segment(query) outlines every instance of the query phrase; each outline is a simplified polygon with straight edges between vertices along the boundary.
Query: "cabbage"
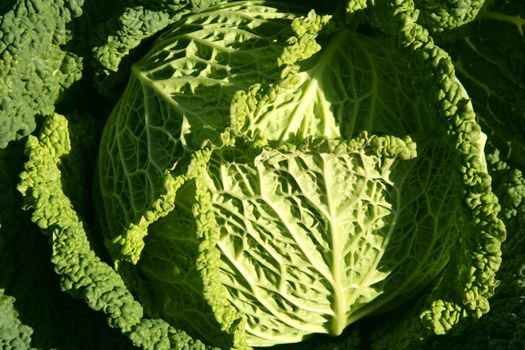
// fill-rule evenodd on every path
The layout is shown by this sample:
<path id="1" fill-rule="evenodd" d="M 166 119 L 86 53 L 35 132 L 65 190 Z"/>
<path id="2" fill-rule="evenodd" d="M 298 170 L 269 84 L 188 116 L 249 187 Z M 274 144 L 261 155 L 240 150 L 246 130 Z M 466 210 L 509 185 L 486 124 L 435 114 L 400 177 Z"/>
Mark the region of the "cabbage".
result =
<path id="1" fill-rule="evenodd" d="M 488 311 L 488 300 L 497 284 L 494 275 L 501 261 L 499 245 L 505 234 L 495 195 L 491 191 L 484 151 L 486 138 L 475 119 L 469 96 L 455 75 L 450 56 L 434 44 L 426 29 L 415 23 L 417 12 L 409 3 L 375 5 L 364 22 L 360 11 L 346 17 L 322 15 L 284 4 L 252 1 L 223 5 L 184 17 L 156 39 L 150 52 L 132 66 L 129 83 L 106 123 L 99 150 L 95 187 L 99 222 L 115 267 L 149 315 L 160 318 L 213 345 L 224 347 L 268 346 L 298 342 L 320 332 L 338 336 L 345 328 L 362 318 L 386 313 L 417 297 L 416 307 L 397 326 L 410 330 L 415 339 L 429 333 L 444 334 L 464 317 L 478 317 Z"/>

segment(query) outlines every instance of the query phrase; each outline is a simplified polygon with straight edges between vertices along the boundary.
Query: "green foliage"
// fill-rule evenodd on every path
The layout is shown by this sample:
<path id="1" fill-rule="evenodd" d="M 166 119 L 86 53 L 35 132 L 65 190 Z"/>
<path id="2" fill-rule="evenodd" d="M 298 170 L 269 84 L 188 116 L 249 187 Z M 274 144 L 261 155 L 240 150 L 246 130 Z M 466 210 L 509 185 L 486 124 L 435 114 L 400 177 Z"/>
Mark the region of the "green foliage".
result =
<path id="1" fill-rule="evenodd" d="M 40 0 L 7 2 L 0 13 L 0 103 L 2 115 L 0 121 L 0 148 L 5 148 L 9 142 L 27 135 L 36 128 L 35 118 L 40 115 L 46 115 L 52 113 L 61 92 L 81 78 L 82 58 L 67 48 L 73 38 L 68 27 L 74 19 L 82 15 L 83 0 L 63 0 L 50 3 Z"/>
<path id="2" fill-rule="evenodd" d="M 508 232 L 508 236 L 502 247 L 503 261 L 498 274 L 501 284 L 497 290 L 491 302 L 491 310 L 487 315 L 479 320 L 466 323 L 455 332 L 448 336 L 431 338 L 427 343 L 427 348 L 472 349 L 522 349 L 525 345 L 525 256 L 522 251 L 525 244 L 525 179 L 521 171 L 514 169 L 501 159 L 499 150 L 491 154 L 489 159 L 491 174 L 498 179 L 495 186 L 495 192 L 500 200 L 502 205 L 501 215 L 506 225 Z"/>
<path id="3" fill-rule="evenodd" d="M 154 0 L 80 1 L 11 0 L 0 3 L 0 321 L 0 349 L 189 349 L 270 347 L 274 349 L 523 349 L 525 334 L 525 142 L 525 71 L 525 6 L 519 0 L 404 0 L 286 1 Z"/>
<path id="4" fill-rule="evenodd" d="M 0 289 L 0 346 L 4 349 L 26 349 L 30 348 L 32 329 L 20 321 L 18 313 L 15 308 L 14 303 L 15 299 L 12 297 L 5 294 L 3 289 Z"/>
<path id="5" fill-rule="evenodd" d="M 23 137 L 34 131 L 39 118 L 53 113 L 56 106 L 73 86 L 81 80 L 87 66 L 87 70 L 95 69 L 99 89 L 109 95 L 117 96 L 118 84 L 126 75 L 121 68 L 120 75 L 116 74 L 123 58 L 139 45 L 142 40 L 153 35 L 178 19 L 184 14 L 202 9 L 217 2 L 216 0 L 198 0 L 153 2 L 144 0 L 128 1 L 68 0 L 55 1 L 51 3 L 40 0 L 16 0 L 3 2 L 0 9 L 0 102 L 2 117 L 0 121 L 0 148 L 5 148 L 9 142 Z"/>
<path id="6" fill-rule="evenodd" d="M 415 309 L 393 328 L 383 327 L 374 338 L 379 344 L 406 332 L 406 341 L 411 344 L 430 333 L 444 334 L 465 318 L 478 318 L 488 311 L 488 300 L 497 284 L 494 275 L 501 261 L 500 242 L 505 235 L 496 198 L 492 192 L 483 152 L 485 137 L 477 123 L 467 93 L 455 76 L 451 58 L 434 44 L 426 29 L 416 23 L 417 12 L 411 3 L 387 3 L 370 8 L 371 32 L 364 34 L 330 16 L 302 15 L 258 1 L 221 6 L 186 17 L 157 39 L 149 53 L 133 67 L 129 85 L 106 124 L 98 159 L 97 197 L 105 240 L 117 267 L 150 314 L 157 315 L 218 346 L 264 346 L 299 341 L 314 333 L 340 334 L 346 326 L 366 316 L 387 311 L 431 287 L 420 298 Z M 347 148 L 335 146 L 343 139 L 362 146 L 361 131 L 388 136 L 370 155 L 356 146 Z M 412 137 L 418 150 L 416 160 L 389 172 L 398 152 L 408 159 L 409 149 L 400 146 L 399 137 Z M 329 146 L 300 151 L 303 142 L 310 137 L 324 139 Z M 216 334 L 219 329 L 231 334 L 229 341 Z M 339 213 L 336 202 L 348 210 L 347 216 Z M 362 191 L 351 187 L 363 178 Z M 276 152 L 282 144 L 290 150 Z"/>
<path id="7" fill-rule="evenodd" d="M 117 86 L 127 75 L 127 70 L 122 67 L 129 68 L 129 59 L 123 63 L 133 50 L 137 48 L 143 40 L 152 36 L 178 20 L 185 14 L 199 11 L 220 1 L 217 0 L 175 0 L 161 1 L 136 0 L 132 1 L 120 1 L 108 3 L 107 1 L 94 1 L 95 6 L 92 12 L 99 14 L 108 12 L 117 14 L 113 16 L 109 16 L 102 21 L 97 21 L 91 40 L 92 44 L 93 64 L 98 89 L 101 93 L 112 96 L 118 96 L 115 91 Z"/>
<path id="8" fill-rule="evenodd" d="M 415 5 L 421 12 L 419 19 L 420 23 L 434 33 L 442 33 L 462 26 L 474 20 L 485 3 L 485 0 L 448 0 L 444 1 L 422 0 L 414 0 Z"/>
<path id="9" fill-rule="evenodd" d="M 513 166 L 525 170 L 525 145 L 524 141 L 525 127 L 525 3 L 518 1 L 494 0 L 487 3 L 480 13 L 477 19 L 468 29 L 468 33 L 458 39 L 445 42 L 444 45 L 454 59 L 455 67 L 462 82 L 468 90 L 473 100 L 473 104 L 482 126 L 490 135 L 492 141 L 510 161 Z"/>
<path id="10" fill-rule="evenodd" d="M 54 271 L 50 260 L 51 252 L 47 237 L 41 234 L 36 226 L 32 224 L 29 216 L 22 209 L 22 199 L 16 188 L 19 173 L 23 168 L 23 163 L 27 160 L 23 153 L 23 149 L 19 143 L 15 143 L 0 152 L 0 267 L 0 291 L 0 349 L 19 349 L 24 350 L 29 348 L 44 349 L 89 349 L 107 347 L 114 349 L 129 349 L 131 345 L 127 339 L 108 327 L 104 317 L 90 309 L 82 301 L 74 300 L 60 290 L 58 278 Z"/>
<path id="11" fill-rule="evenodd" d="M 157 46 L 134 67 L 127 88 L 107 123 L 101 143 L 108 152 L 99 155 L 98 178 L 102 200 L 110 202 L 98 216 L 115 247 L 108 246 L 113 254 L 121 254 L 123 259 L 137 262 L 141 249 L 140 241 L 148 224 L 171 210 L 170 202 L 174 198 L 169 193 L 176 183 L 164 182 L 166 171 L 175 166 L 174 161 L 183 157 L 187 149 L 198 147 L 200 142 L 219 138 L 221 132 L 228 124 L 229 104 L 236 91 L 247 88 L 252 82 L 267 79 L 278 79 L 278 72 L 272 65 L 283 46 L 284 41 L 291 33 L 289 16 L 269 7 L 259 7 L 247 17 L 236 16 L 235 12 L 247 6 L 242 5 L 232 5 L 231 12 L 210 12 L 189 16 L 159 38 Z M 238 45 L 243 42 L 249 43 L 245 47 L 229 53 L 228 45 Z M 112 157 L 120 153 L 125 162 L 115 162 Z M 210 30 L 202 30 L 203 24 L 208 22 L 216 24 L 207 24 Z M 120 191 L 122 187 L 130 188 L 129 192 Z M 146 122 L 144 115 L 150 116 Z M 275 23 L 268 22 L 273 18 Z"/>
<path id="12" fill-rule="evenodd" d="M 120 329 L 128 335 L 135 345 L 151 350 L 157 346 L 169 348 L 171 342 L 180 346 L 186 346 L 193 349 L 205 349 L 203 344 L 190 338 L 183 332 L 174 330 L 163 321 L 143 319 L 142 308 L 127 289 L 119 275 L 96 255 L 92 249 L 82 222 L 71 202 L 62 189 L 60 164 L 62 157 L 71 153 L 70 137 L 67 120 L 61 115 L 56 114 L 46 120 L 38 138 L 32 135 L 28 139 L 25 150 L 29 157 L 20 176 L 21 180 L 18 188 L 25 198 L 26 205 L 33 210 L 32 220 L 50 236 L 53 254 L 51 258 L 55 271 L 61 278 L 61 286 L 62 290 L 84 300 L 91 308 L 102 311 L 107 314 L 109 325 Z M 71 177 L 68 181 L 79 181 L 79 179 Z M 159 324 L 152 328 L 151 324 Z"/>

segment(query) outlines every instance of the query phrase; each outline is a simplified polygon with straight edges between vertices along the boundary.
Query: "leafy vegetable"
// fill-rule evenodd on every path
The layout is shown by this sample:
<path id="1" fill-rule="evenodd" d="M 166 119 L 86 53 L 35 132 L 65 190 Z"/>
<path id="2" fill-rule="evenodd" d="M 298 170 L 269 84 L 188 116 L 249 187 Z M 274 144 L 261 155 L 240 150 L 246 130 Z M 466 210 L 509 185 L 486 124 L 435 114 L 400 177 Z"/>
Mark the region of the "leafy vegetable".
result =
<path id="1" fill-rule="evenodd" d="M 399 6 L 397 16 L 390 16 L 388 7 L 376 7 L 377 27 L 372 35 L 361 35 L 329 18 L 311 14 L 291 20 L 277 8 L 251 3 L 237 3 L 191 15 L 160 37 L 150 53 L 133 68 L 130 83 L 108 121 L 100 149 L 98 178 L 103 211 L 99 211 L 107 237 L 106 242 L 118 267 L 149 313 L 163 317 L 220 346 L 215 325 L 204 326 L 214 315 L 221 328 L 231 333 L 234 346 L 263 346 L 300 341 L 312 333 L 340 334 L 346 326 L 365 316 L 388 310 L 412 297 L 441 274 L 447 277 L 447 291 L 441 281 L 409 322 L 417 322 L 415 335 L 429 331 L 444 333 L 464 316 L 479 316 L 489 309 L 485 298 L 494 292 L 494 272 L 500 263 L 499 242 L 504 236 L 495 196 L 491 192 L 483 154 L 484 137 L 476 123 L 465 91 L 455 78 L 449 57 L 430 42 L 427 31 L 412 22 L 414 8 Z M 343 139 L 352 140 L 358 146 L 367 142 L 355 138 L 360 131 L 414 137 L 414 146 L 402 146 L 400 138 L 372 139 L 381 146 L 370 154 L 356 146 L 337 146 Z M 309 137 L 325 139 L 328 146 L 306 146 L 306 151 L 291 151 Z M 417 156 L 416 160 L 390 174 L 389 170 L 398 154 L 407 159 Z M 401 40 L 396 48 L 380 31 L 400 33 Z M 283 40 L 281 26 L 294 30 Z M 247 146 L 234 145 L 240 136 Z M 431 78 L 422 78 L 424 70 L 432 72 Z"/>
<path id="2" fill-rule="evenodd" d="M 94 8 L 90 11 L 99 15 L 109 12 L 118 14 L 96 22 L 96 29 L 92 35 L 92 50 L 94 59 L 92 64 L 95 69 L 95 77 L 99 91 L 104 94 L 114 96 L 117 85 L 125 78 L 123 71 L 128 72 L 122 66 L 129 68 L 129 56 L 133 56 L 132 51 L 138 47 L 142 40 L 146 39 L 178 20 L 185 14 L 201 10 L 218 2 L 217 0 L 179 1 L 151 1 L 137 0 L 135 1 L 112 1 L 111 3 L 99 1 L 93 1 L 90 5 Z"/>
<path id="3" fill-rule="evenodd" d="M 104 317 L 89 308 L 82 302 L 62 293 L 59 287 L 59 280 L 53 269 L 50 259 L 51 255 L 47 237 L 41 234 L 36 226 L 31 223 L 30 218 L 22 209 L 22 199 L 16 188 L 19 173 L 23 168 L 24 157 L 22 145 L 15 142 L 6 149 L 0 151 L 0 267 L 0 340 L 0 348 L 5 349 L 51 348 L 64 349 L 90 349 L 108 346 L 114 349 L 129 349 L 131 345 L 128 339 L 121 336 L 119 332 L 107 327 Z"/>
<path id="4" fill-rule="evenodd" d="M 525 170 L 525 159 L 523 137 L 525 133 L 525 38 L 524 34 L 525 26 L 525 7 L 520 1 L 490 1 L 479 14 L 477 21 L 473 23 L 467 35 L 445 45 L 455 60 L 455 67 L 462 81 L 466 86 L 473 101 L 476 112 L 484 129 L 491 133 L 492 139 L 496 146 L 501 149 L 504 157 L 508 157 L 514 166 Z"/>
<path id="5" fill-rule="evenodd" d="M 29 137 L 26 147 L 30 157 L 21 176 L 20 190 L 26 197 L 27 204 L 34 208 L 33 220 L 52 237 L 53 255 L 51 259 L 57 273 L 62 276 L 61 288 L 77 297 L 85 299 L 89 306 L 96 310 L 103 310 L 108 316 L 110 326 L 117 327 L 126 332 L 135 345 L 151 348 L 155 346 L 170 347 L 170 343 L 179 346 L 189 346 L 196 349 L 205 348 L 200 342 L 192 340 L 182 332 L 174 330 L 161 320 L 142 319 L 142 308 L 133 298 L 116 272 L 98 258 L 92 251 L 81 220 L 70 201 L 61 188 L 59 163 L 61 157 L 70 153 L 71 149 L 66 119 L 57 113 L 53 117 L 48 118 L 40 134 L 40 139 L 33 136 Z"/>
<path id="6" fill-rule="evenodd" d="M 501 160 L 500 152 L 496 151 L 490 155 L 489 161 L 491 170 L 494 177 L 500 179 L 495 187 L 495 191 L 502 204 L 502 215 L 509 233 L 507 240 L 502 246 L 503 256 L 502 266 L 498 273 L 501 283 L 491 301 L 491 311 L 484 317 L 474 322 L 467 323 L 457 332 L 442 338 L 431 339 L 428 346 L 438 348 L 447 347 L 453 349 L 477 349 L 481 348 L 500 349 L 521 349 L 525 344 L 523 334 L 525 327 L 525 295 L 524 272 L 525 264 L 523 252 L 524 240 L 525 200 L 525 180 L 521 171 L 510 167 L 507 163 Z"/>
<path id="7" fill-rule="evenodd" d="M 58 100 L 60 92 L 69 87 L 80 78 L 83 59 L 67 48 L 72 39 L 67 27 L 74 19 L 82 15 L 82 0 L 78 1 L 62 1 L 46 4 L 41 1 L 20 1 L 2 6 L 0 21 L 0 101 L 2 115 L 0 122 L 0 147 L 5 148 L 9 142 L 27 135 L 35 129 L 35 116 L 40 115 L 48 115 L 54 111 L 54 105 Z"/>
<path id="8" fill-rule="evenodd" d="M 418 9 L 421 9 L 421 16 L 418 20 L 432 32 L 438 33 L 457 28 L 462 26 L 474 20 L 485 3 L 485 0 L 452 0 L 437 2 L 438 1 L 422 0 L 414 0 L 415 3 Z"/>
<path id="9" fill-rule="evenodd" d="M 426 348 L 519 349 L 523 347 L 523 193 L 524 183 L 523 109 L 524 5 L 513 0 L 431 2 L 424 0 L 314 2 L 232 1 L 61 1 L 54 3 L 14 0 L 0 4 L 0 157 L 0 348 L 41 348 L 188 349 L 271 347 L 277 349 L 415 349 Z"/>

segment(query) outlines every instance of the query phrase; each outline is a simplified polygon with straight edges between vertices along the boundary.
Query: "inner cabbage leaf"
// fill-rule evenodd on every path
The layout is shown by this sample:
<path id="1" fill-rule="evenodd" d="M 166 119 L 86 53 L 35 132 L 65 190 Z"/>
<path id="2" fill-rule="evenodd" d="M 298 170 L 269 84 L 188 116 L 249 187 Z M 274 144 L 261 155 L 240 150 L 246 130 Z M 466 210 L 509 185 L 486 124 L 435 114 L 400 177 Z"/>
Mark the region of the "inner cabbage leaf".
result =
<path id="1" fill-rule="evenodd" d="M 139 266 L 146 280 L 160 287 L 150 292 L 152 299 L 166 301 L 155 306 L 155 311 L 169 318 L 193 308 L 196 294 L 188 293 L 187 272 L 176 278 L 167 278 L 171 273 L 161 273 L 157 271 L 186 271 L 188 260 L 200 260 L 183 252 L 197 251 L 200 244 L 213 244 L 220 253 L 219 273 L 221 286 L 227 292 L 223 295 L 213 291 L 206 293 L 200 283 L 190 285 L 213 306 L 224 296 L 240 318 L 248 346 L 261 346 L 297 342 L 314 333 L 340 334 L 346 326 L 367 315 L 386 311 L 402 303 L 426 286 L 447 264 L 461 224 L 459 207 L 461 199 L 456 187 L 458 179 L 452 174 L 445 150 L 422 149 L 423 158 L 416 157 L 416 144 L 409 138 L 368 136 L 364 134 L 350 141 L 326 140 L 308 140 L 299 145 L 287 144 L 278 148 L 266 147 L 260 150 L 241 145 L 215 150 L 205 164 L 203 173 L 179 191 L 186 199 L 177 203 L 179 208 L 152 225 Z M 178 295 L 178 311 L 165 306 L 171 296 Z M 194 185 L 206 189 L 210 196 L 195 195 Z M 206 221 L 205 230 L 212 230 L 211 234 L 200 232 L 197 223 Z M 216 237 L 218 241 L 201 243 L 202 237 Z M 185 224 L 184 217 L 194 218 L 192 228 Z M 177 317 L 182 324 L 190 322 Z M 189 207 L 193 212 L 193 216 L 187 214 Z M 223 317 L 215 311 L 218 321 Z"/>

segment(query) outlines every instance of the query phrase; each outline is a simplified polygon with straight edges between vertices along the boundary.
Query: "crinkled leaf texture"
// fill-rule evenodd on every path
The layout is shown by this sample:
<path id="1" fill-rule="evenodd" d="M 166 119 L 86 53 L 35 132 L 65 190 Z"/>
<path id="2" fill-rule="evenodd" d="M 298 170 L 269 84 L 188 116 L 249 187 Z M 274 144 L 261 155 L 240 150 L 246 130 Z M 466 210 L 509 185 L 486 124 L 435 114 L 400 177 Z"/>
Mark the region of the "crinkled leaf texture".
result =
<path id="1" fill-rule="evenodd" d="M 46 115 L 53 112 L 60 93 L 81 78 L 82 58 L 69 47 L 72 37 L 70 27 L 74 19 L 82 15 L 83 0 L 74 0 L 47 2 L 39 0 L 21 1 L 8 1 L 0 14 L 0 103 L 2 116 L 0 120 L 0 148 L 5 148 L 9 142 L 27 135 L 35 130 L 36 124 L 35 118 L 42 114 Z"/>
<path id="2" fill-rule="evenodd" d="M 106 242 L 116 266 L 149 313 L 180 326 L 216 345 L 269 345 L 300 340 L 314 333 L 339 334 L 345 326 L 363 317 L 390 311 L 426 288 L 400 322 L 385 316 L 385 325 L 370 338 L 380 347 L 393 339 L 412 346 L 431 333 L 446 333 L 465 317 L 479 317 L 488 310 L 488 299 L 496 287 L 495 273 L 501 261 L 500 243 L 505 234 L 496 197 L 492 194 L 483 151 L 485 137 L 477 123 L 468 95 L 457 79 L 449 56 L 434 44 L 426 29 L 416 23 L 417 14 L 413 2 L 383 1 L 367 9 L 374 26 L 362 32 L 311 12 L 308 16 L 294 15 L 286 5 L 238 2 L 188 16 L 158 39 L 149 54 L 135 66 L 127 89 L 108 120 L 100 148 L 96 183 L 100 214 Z M 409 135 L 418 150 L 414 160 L 393 160 L 407 157 L 409 146 L 397 148 Z M 366 132 L 381 145 L 367 149 L 361 132 Z M 217 336 L 222 331 L 231 335 L 229 339 Z"/>
<path id="3" fill-rule="evenodd" d="M 25 171 L 20 175 L 21 181 L 18 188 L 24 198 L 25 204 L 32 212 L 32 220 L 51 237 L 52 259 L 56 272 L 61 278 L 61 286 L 63 290 L 78 298 L 84 299 L 91 308 L 104 312 L 111 327 L 118 328 L 130 338 L 134 345 L 147 349 L 165 348 L 206 349 L 204 344 L 188 336 L 185 332 L 177 330 L 162 320 L 143 318 L 143 310 L 127 288 L 119 274 L 97 256 L 91 245 L 82 219 L 73 205 L 71 199 L 66 196 L 62 181 L 74 181 L 78 179 L 62 178 L 61 163 L 71 152 L 70 136 L 67 119 L 63 115 L 56 114 L 46 119 L 39 136 L 31 136 L 27 139 L 26 152 L 29 158 L 25 165 Z"/>
<path id="4" fill-rule="evenodd" d="M 98 90 L 103 94 L 111 96 L 121 92 L 118 86 L 127 76 L 130 63 L 130 59 L 136 59 L 134 51 L 142 42 L 189 13 L 198 12 L 220 1 L 217 0 L 173 0 L 159 1 L 137 0 L 119 1 L 92 1 L 88 3 L 90 9 L 97 17 L 90 32 L 90 41 L 92 53 L 92 65 L 95 70 L 95 80 Z"/>
<path id="5" fill-rule="evenodd" d="M 469 92 L 482 127 L 491 137 L 493 143 L 505 154 L 509 154 L 509 160 L 515 167 L 525 170 L 525 145 L 524 141 L 525 129 L 525 2 L 496 0 L 487 2 L 474 23 L 468 28 L 468 32 L 458 40 L 444 42 L 443 45 L 453 58 L 455 67 L 461 80 Z"/>
<path id="6" fill-rule="evenodd" d="M 363 317 L 401 304 L 423 287 L 442 270 L 449 260 L 449 251 L 460 222 L 454 203 L 458 203 L 455 178 L 446 176 L 450 170 L 437 155 L 434 178 L 424 177 L 429 160 L 401 162 L 416 156 L 415 142 L 390 137 L 380 138 L 362 136 L 345 143 L 334 141 L 313 142 L 302 145 L 288 145 L 283 149 L 264 149 L 253 159 L 244 156 L 244 151 L 220 152 L 213 155 L 204 175 L 205 185 L 211 193 L 212 208 L 219 233 L 217 246 L 221 253 L 221 282 L 226 287 L 228 300 L 245 319 L 249 345 L 263 346 L 300 341 L 311 333 L 341 334 L 345 327 Z M 423 202 L 432 203 L 427 216 L 416 216 Z"/>
<path id="7" fill-rule="evenodd" d="M 176 24 L 160 37 L 149 54 L 134 66 L 127 88 L 108 120 L 102 138 L 97 173 L 101 198 L 105 206 L 99 215 L 100 221 L 110 235 L 108 245 L 113 255 L 120 255 L 119 259 L 137 262 L 142 246 L 141 242 L 147 225 L 163 212 L 169 212 L 172 208 L 173 195 L 169 194 L 178 184 L 165 181 L 166 173 L 176 167 L 183 168 L 184 164 L 178 165 L 189 151 L 199 147 L 203 141 L 219 139 L 221 133 L 230 123 L 229 112 L 231 99 L 236 91 L 248 88 L 255 81 L 278 80 L 279 72 L 274 63 L 292 32 L 290 27 L 291 15 L 276 8 L 255 3 L 227 5 L 222 11 L 212 10 L 188 16 Z"/>
<path id="8" fill-rule="evenodd" d="M 414 0 L 415 6 L 420 10 L 420 14 L 418 21 L 430 31 L 434 33 L 446 33 L 452 30 L 460 27 L 474 20 L 485 3 L 485 0 L 449 0 L 443 1 L 421 0 Z"/>
<path id="9" fill-rule="evenodd" d="M 0 150 L 0 267 L 0 342 L 0 348 L 6 350 L 15 349 L 19 350 L 36 349 L 90 349 L 107 347 L 117 350 L 130 348 L 131 344 L 128 339 L 117 331 L 107 326 L 104 315 L 88 308 L 83 300 L 75 300 L 60 290 L 59 279 L 54 270 L 50 259 L 52 251 L 46 236 L 31 221 L 31 216 L 22 209 L 22 198 L 16 188 L 25 160 L 22 143 L 11 143 L 6 149 Z M 85 137 L 84 140 L 93 145 L 93 138 Z M 84 165 L 76 162 L 75 167 L 80 170 Z M 84 183 L 83 191 L 90 186 Z"/>
<path id="10" fill-rule="evenodd" d="M 4 293 L 4 289 L 0 289 L 0 346 L 4 349 L 29 349 L 31 341 L 32 329 L 21 321 L 14 305 L 15 301 L 15 298 Z"/>
<path id="11" fill-rule="evenodd" d="M 461 325 L 458 330 L 449 335 L 438 337 L 432 337 L 425 346 L 437 349 L 445 348 L 454 350 L 465 349 L 469 350 L 484 349 L 504 350 L 509 349 L 517 350 L 525 348 L 525 256 L 523 247 L 525 246 L 525 180 L 522 171 L 513 168 L 503 160 L 504 153 L 492 150 L 488 157 L 491 174 L 494 178 L 494 190 L 502 205 L 500 215 L 506 226 L 508 234 L 507 240 L 502 244 L 503 261 L 497 275 L 501 282 L 491 300 L 491 310 L 479 320 L 471 320 Z"/>

